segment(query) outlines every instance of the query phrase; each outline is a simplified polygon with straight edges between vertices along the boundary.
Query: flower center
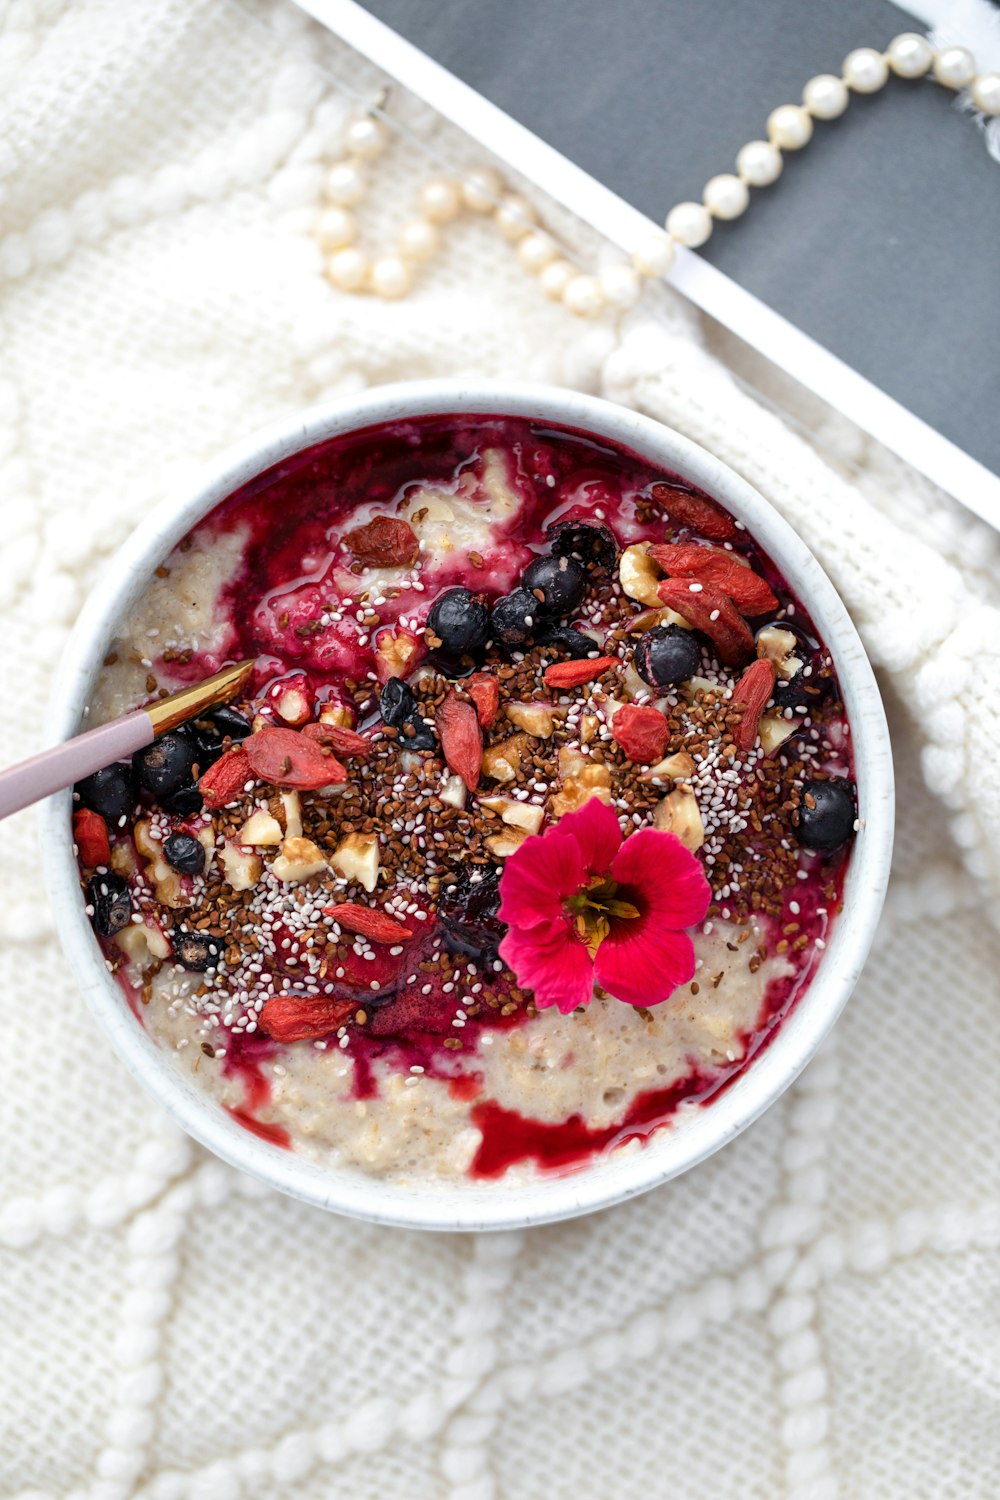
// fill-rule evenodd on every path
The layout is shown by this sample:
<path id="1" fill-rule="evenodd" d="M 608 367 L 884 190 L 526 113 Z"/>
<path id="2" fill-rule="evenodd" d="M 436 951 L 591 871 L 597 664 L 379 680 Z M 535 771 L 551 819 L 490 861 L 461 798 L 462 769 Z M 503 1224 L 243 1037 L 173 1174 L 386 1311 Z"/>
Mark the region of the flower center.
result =
<path id="1" fill-rule="evenodd" d="M 573 920 L 575 931 L 586 946 L 591 957 L 594 957 L 601 943 L 610 933 L 612 919 L 634 919 L 640 915 L 638 908 L 630 902 L 619 898 L 619 886 L 611 879 L 598 876 L 566 901 L 565 908 Z"/>

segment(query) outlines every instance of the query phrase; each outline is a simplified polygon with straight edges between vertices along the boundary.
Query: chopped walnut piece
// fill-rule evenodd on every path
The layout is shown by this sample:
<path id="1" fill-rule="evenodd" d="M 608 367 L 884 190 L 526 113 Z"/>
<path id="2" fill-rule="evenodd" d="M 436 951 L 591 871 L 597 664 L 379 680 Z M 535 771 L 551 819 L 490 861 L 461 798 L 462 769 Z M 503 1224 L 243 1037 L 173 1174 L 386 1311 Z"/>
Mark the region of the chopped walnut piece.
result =
<path id="1" fill-rule="evenodd" d="M 538 834 L 544 819 L 544 809 L 538 805 L 497 796 L 479 798 L 479 806 L 488 812 L 499 816 L 504 823 L 524 830 L 530 834 Z"/>
<path id="2" fill-rule="evenodd" d="M 293 838 L 302 836 L 303 831 L 301 798 L 297 791 L 281 791 L 280 797 L 285 821 L 285 836 Z"/>
<path id="3" fill-rule="evenodd" d="M 697 800 L 690 790 L 676 788 L 654 808 L 653 821 L 655 828 L 674 833 L 685 847 L 694 852 L 704 843 L 705 835 L 703 822 Z"/>
<path id="4" fill-rule="evenodd" d="M 590 759 L 571 746 L 563 746 L 559 754 L 559 771 L 562 783 L 560 790 L 551 800 L 551 812 L 554 819 L 558 819 L 582 806 L 591 798 L 596 797 L 607 804 L 611 804 L 611 771 L 609 766 Z"/>
<path id="5" fill-rule="evenodd" d="M 654 625 L 678 624 L 685 628 L 691 628 L 685 617 L 669 607 L 665 608 L 658 591 L 658 585 L 663 576 L 662 570 L 649 555 L 650 542 L 643 542 L 627 547 L 622 554 L 619 563 L 619 577 L 622 589 L 627 596 L 647 606 L 650 614 L 649 624 L 639 625 L 642 614 L 630 623 L 630 633 L 650 628 Z"/>
<path id="6" fill-rule="evenodd" d="M 555 719 L 552 704 L 541 702 L 514 702 L 507 705 L 505 710 L 506 716 L 516 727 L 537 738 L 548 738 L 554 733 Z"/>
<path id="7" fill-rule="evenodd" d="M 794 719 L 790 720 L 780 716 L 768 715 L 761 718 L 758 727 L 758 735 L 765 754 L 769 755 L 795 733 L 801 725 Z"/>
<path id="8" fill-rule="evenodd" d="M 447 805 L 460 810 L 465 807 L 468 793 L 464 782 L 460 775 L 451 774 L 447 776 L 439 793 L 440 800 Z"/>
<path id="9" fill-rule="evenodd" d="M 275 846 L 281 843 L 283 835 L 280 823 L 268 812 L 259 810 L 250 816 L 239 831 L 238 837 L 241 844 L 257 847 L 262 846 Z"/>
<path id="10" fill-rule="evenodd" d="M 664 778 L 685 781 L 691 778 L 695 770 L 695 763 L 691 756 L 682 750 L 654 764 L 645 768 L 640 773 L 643 779 Z"/>
<path id="11" fill-rule="evenodd" d="M 522 731 L 497 745 L 488 747 L 483 751 L 482 771 L 485 776 L 491 779 L 503 782 L 511 782 L 518 779 L 522 760 L 528 749 L 528 735 Z"/>
<path id="12" fill-rule="evenodd" d="M 777 676 L 782 679 L 789 680 L 794 677 L 803 666 L 802 660 L 795 654 L 800 644 L 794 633 L 783 629 L 779 626 L 767 626 L 758 633 L 756 642 L 758 658 L 769 658 L 774 665 Z"/>
<path id="13" fill-rule="evenodd" d="M 224 880 L 236 892 L 253 888 L 261 878 L 263 866 L 260 856 L 246 851 L 236 842 L 228 839 L 219 852 L 219 858 Z"/>
<path id="14" fill-rule="evenodd" d="M 349 707 L 343 703 L 330 702 L 322 705 L 319 711 L 319 723 L 350 729 L 354 727 L 354 717 Z"/>
<path id="15" fill-rule="evenodd" d="M 278 715 L 285 724 L 295 728 L 308 723 L 312 715 L 311 705 L 306 695 L 301 688 L 288 688 L 276 699 L 275 708 Z"/>
<path id="16" fill-rule="evenodd" d="M 484 841 L 485 846 L 493 856 L 503 860 L 516 851 L 528 836 L 527 832 L 514 828 L 509 828 L 498 834 L 487 836 Z"/>
<path id="17" fill-rule="evenodd" d="M 347 878 L 358 881 L 366 891 L 374 891 L 377 880 L 379 867 L 379 847 L 377 835 L 352 833 L 341 841 L 331 857 L 330 862 L 334 869 Z"/>
<path id="18" fill-rule="evenodd" d="M 299 836 L 285 836 L 279 853 L 272 863 L 270 868 L 275 877 L 284 882 L 300 882 L 322 872 L 327 868 L 325 859 L 322 852 L 312 840 Z"/>

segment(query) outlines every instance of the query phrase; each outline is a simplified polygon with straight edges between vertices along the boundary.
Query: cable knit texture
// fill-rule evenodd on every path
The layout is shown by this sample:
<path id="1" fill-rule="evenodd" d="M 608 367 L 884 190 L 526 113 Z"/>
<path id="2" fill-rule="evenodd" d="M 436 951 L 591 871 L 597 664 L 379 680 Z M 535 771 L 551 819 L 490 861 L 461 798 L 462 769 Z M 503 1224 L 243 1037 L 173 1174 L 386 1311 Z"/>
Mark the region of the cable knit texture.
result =
<path id="1" fill-rule="evenodd" d="M 997 1253 L 1000 1243 L 998 953 L 1000 610 L 996 536 L 668 296 L 654 291 L 622 326 L 581 324 L 542 298 L 486 223 L 463 221 L 412 297 L 394 305 L 332 292 L 311 235 L 323 178 L 356 97 L 374 98 L 378 73 L 277 0 L 9 1 L 0 16 L 0 457 L 5 685 L 0 764 L 36 748 L 51 671 L 77 609 L 113 550 L 149 506 L 227 444 L 271 417 L 375 382 L 435 373 L 540 378 L 597 390 L 672 423 L 739 469 L 789 517 L 833 575 L 879 668 L 893 723 L 900 786 L 898 856 L 877 949 L 834 1038 L 790 1093 L 730 1148 L 685 1178 L 602 1216 L 520 1235 L 434 1237 L 368 1227 L 321 1214 L 262 1189 L 196 1148 L 141 1094 L 94 1029 L 58 951 L 39 871 L 32 813 L 0 825 L 0 1002 L 3 1017 L 0 1236 L 0 1494 L 66 1500 L 340 1500 L 534 1500 L 555 1495 L 897 1500 L 995 1496 L 1000 1420 Z M 438 158 L 471 165 L 480 153 L 424 105 L 395 88 L 391 111 L 408 132 L 378 165 L 362 217 L 373 246 L 387 243 Z M 601 245 L 549 204 L 544 217 L 598 262 Z M 747 376 L 786 412 L 748 393 Z"/>

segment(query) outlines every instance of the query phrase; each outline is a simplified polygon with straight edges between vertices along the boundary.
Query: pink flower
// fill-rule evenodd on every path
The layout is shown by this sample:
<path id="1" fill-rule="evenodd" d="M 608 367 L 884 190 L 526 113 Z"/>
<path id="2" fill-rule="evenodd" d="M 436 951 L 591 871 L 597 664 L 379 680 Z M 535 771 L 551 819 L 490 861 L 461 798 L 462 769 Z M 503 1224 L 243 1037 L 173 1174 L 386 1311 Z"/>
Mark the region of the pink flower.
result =
<path id="1" fill-rule="evenodd" d="M 660 1003 L 695 975 L 694 948 L 686 929 L 703 921 L 712 895 L 700 863 L 673 834 L 645 827 L 624 840 L 614 811 L 595 798 L 539 835 L 529 838 L 507 859 L 500 884 L 500 917 L 510 928 L 498 950 L 522 986 L 532 991 L 538 1008 L 556 1005 L 563 1014 L 590 1002 L 595 982 L 621 1001 L 641 1007 Z"/>

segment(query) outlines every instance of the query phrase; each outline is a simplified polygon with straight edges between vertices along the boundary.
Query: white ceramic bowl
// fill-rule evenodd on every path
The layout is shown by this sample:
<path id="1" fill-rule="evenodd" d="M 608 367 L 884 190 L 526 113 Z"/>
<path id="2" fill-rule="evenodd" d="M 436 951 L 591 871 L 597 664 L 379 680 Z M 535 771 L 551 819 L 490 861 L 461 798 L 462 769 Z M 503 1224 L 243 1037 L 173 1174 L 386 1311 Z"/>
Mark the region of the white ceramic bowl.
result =
<path id="1" fill-rule="evenodd" d="M 568 1176 L 545 1175 L 528 1184 L 478 1183 L 397 1185 L 378 1181 L 351 1169 L 326 1169 L 251 1135 L 194 1085 L 172 1054 L 159 1048 L 135 1019 L 107 969 L 83 908 L 71 839 L 69 791 L 51 799 L 44 810 L 44 845 L 48 879 L 61 941 L 90 1008 L 119 1055 L 140 1082 L 189 1133 L 225 1160 L 289 1194 L 325 1208 L 384 1223 L 449 1231 L 516 1227 L 580 1215 L 628 1199 L 694 1166 L 739 1134 L 787 1088 L 817 1049 L 851 993 L 869 951 L 888 879 L 894 812 L 892 762 L 883 707 L 864 649 L 835 590 L 803 542 L 758 493 L 709 453 L 654 421 L 600 400 L 553 388 L 482 382 L 425 381 L 386 387 L 275 424 L 224 455 L 198 488 L 159 505 L 124 545 L 82 611 L 63 658 L 48 717 L 50 742 L 75 734 L 117 621 L 128 611 L 156 567 L 188 530 L 220 501 L 276 462 L 324 439 L 374 424 L 429 413 L 497 414 L 550 421 L 593 432 L 632 449 L 650 464 L 693 482 L 746 523 L 805 603 L 834 658 L 852 728 L 861 822 L 846 881 L 845 905 L 809 989 L 760 1054 L 715 1101 L 682 1115 L 638 1152 L 597 1161 Z"/>

